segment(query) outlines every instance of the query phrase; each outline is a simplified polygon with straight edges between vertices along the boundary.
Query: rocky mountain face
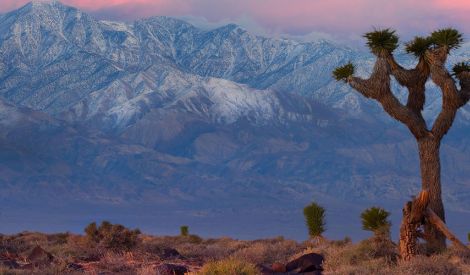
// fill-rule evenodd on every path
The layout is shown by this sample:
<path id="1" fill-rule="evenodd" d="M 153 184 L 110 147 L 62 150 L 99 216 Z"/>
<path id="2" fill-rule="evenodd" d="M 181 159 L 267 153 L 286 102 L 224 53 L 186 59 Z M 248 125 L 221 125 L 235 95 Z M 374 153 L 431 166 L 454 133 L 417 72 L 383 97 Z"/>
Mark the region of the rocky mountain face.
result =
<path id="1" fill-rule="evenodd" d="M 55 2 L 33 2 L 20 9 L 0 16 L 0 172 L 0 200 L 4 210 L 0 216 L 0 230 L 78 228 L 93 218 L 112 218 L 155 231 L 169 232 L 178 225 L 190 223 L 208 234 L 231 234 L 250 238 L 271 234 L 282 234 L 301 239 L 305 235 L 300 208 L 313 199 L 324 203 L 331 212 L 332 236 L 358 235 L 359 227 L 342 231 L 345 223 L 357 224 L 357 212 L 372 204 L 391 205 L 398 216 L 402 203 L 418 190 L 420 183 L 416 145 L 404 128 L 382 115 L 380 108 L 331 78 L 333 68 L 352 59 L 366 75 L 373 62 L 372 56 L 352 48 L 323 40 L 308 43 L 256 36 L 234 24 L 206 31 L 180 20 L 166 17 L 154 17 L 130 23 L 100 21 L 81 11 Z M 443 147 L 444 196 L 451 213 L 468 212 L 470 199 L 468 174 L 470 145 L 467 138 L 470 115 L 467 109 L 460 112 L 459 119 Z M 436 115 L 440 102 L 439 93 L 429 84 L 433 92 L 425 113 L 430 121 Z M 470 44 L 466 44 L 452 56 L 451 63 L 470 56 Z M 411 66 L 413 61 L 407 56 L 399 55 L 398 59 Z M 467 224 L 454 221 L 461 232 Z M 397 88 L 397 94 L 404 98 L 406 92 Z M 40 224 L 45 220 L 56 220 L 53 224 Z"/>

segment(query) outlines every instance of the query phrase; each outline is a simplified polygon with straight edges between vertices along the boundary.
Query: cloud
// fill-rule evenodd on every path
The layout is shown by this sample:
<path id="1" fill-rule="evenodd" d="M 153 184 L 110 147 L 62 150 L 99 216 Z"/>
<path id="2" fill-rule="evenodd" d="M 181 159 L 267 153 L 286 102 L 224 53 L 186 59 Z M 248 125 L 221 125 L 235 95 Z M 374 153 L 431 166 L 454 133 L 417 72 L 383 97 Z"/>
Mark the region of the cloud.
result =
<path id="1" fill-rule="evenodd" d="M 436 28 L 452 26 L 458 28 L 464 32 L 470 33 L 470 1 L 464 0 L 346 0 L 63 0 L 64 3 L 92 12 L 97 17 L 110 19 L 129 20 L 156 15 L 181 16 L 200 18 L 207 21 L 207 25 L 223 22 L 248 22 L 259 29 L 265 29 L 273 33 L 287 33 L 291 35 L 303 35 L 314 32 L 332 33 L 343 35 L 360 34 L 374 27 L 391 27 L 396 29 L 408 39 L 415 34 L 424 34 Z M 6 11 L 23 5 L 26 1 L 16 0 L 0 0 L 0 10 Z"/>

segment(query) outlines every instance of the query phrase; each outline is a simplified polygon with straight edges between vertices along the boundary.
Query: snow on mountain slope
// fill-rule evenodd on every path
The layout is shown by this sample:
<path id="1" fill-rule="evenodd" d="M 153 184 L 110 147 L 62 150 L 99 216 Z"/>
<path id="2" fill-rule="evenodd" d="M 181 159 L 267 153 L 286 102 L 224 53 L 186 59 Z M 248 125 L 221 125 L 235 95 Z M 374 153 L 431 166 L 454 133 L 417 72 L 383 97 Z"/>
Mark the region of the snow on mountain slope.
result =
<path id="1" fill-rule="evenodd" d="M 365 100 L 343 84 L 335 82 L 330 73 L 336 66 L 352 61 L 356 64 L 360 74 L 364 75 L 371 69 L 373 57 L 352 48 L 323 40 L 307 43 L 284 39 L 267 38 L 254 35 L 236 25 L 232 24 L 208 31 L 199 29 L 183 21 L 166 17 L 154 17 L 129 23 L 98 21 L 82 11 L 54 2 L 45 3 L 33 2 L 0 18 L 0 50 L 3 54 L 0 58 L 0 93 L 12 102 L 53 114 L 62 113 L 85 98 L 91 93 L 95 93 L 94 98 L 102 98 L 94 92 L 112 90 L 122 80 L 131 75 L 135 76 L 154 66 L 161 66 L 171 71 L 177 70 L 189 74 L 224 79 L 247 85 L 257 90 L 266 89 L 310 97 L 330 106 L 342 109 L 354 116 L 370 113 L 379 114 L 377 106 Z M 468 43 L 452 56 L 450 62 L 469 59 Z M 430 98 L 428 117 L 435 117 L 439 103 L 439 93 Z M 413 59 L 402 54 L 398 58 L 407 65 L 413 64 Z M 166 87 L 159 87 L 158 80 L 149 79 L 155 92 Z M 402 97 L 407 92 L 401 91 Z"/>

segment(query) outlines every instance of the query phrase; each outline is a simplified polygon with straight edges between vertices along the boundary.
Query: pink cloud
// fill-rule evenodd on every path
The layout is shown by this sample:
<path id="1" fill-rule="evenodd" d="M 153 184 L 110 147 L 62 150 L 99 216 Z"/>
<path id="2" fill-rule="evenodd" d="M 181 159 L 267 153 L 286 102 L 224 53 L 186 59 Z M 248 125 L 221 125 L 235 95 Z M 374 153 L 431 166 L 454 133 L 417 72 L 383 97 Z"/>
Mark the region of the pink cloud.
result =
<path id="1" fill-rule="evenodd" d="M 212 22 L 232 20 L 236 21 L 241 18 L 249 18 L 263 27 L 277 32 L 300 33 L 305 33 L 313 31 L 322 31 L 340 33 L 353 33 L 360 34 L 374 26 L 395 28 L 400 32 L 410 36 L 415 33 L 426 33 L 438 27 L 454 26 L 465 32 L 470 34 L 470 0 L 351 0 L 347 1 L 341 0 L 63 0 L 64 3 L 89 11 L 101 18 L 122 19 L 133 19 L 155 15 L 183 16 L 187 15 L 203 17 Z M 7 10 L 19 7 L 28 1 L 16 0 L 0 0 L 0 10 Z"/>

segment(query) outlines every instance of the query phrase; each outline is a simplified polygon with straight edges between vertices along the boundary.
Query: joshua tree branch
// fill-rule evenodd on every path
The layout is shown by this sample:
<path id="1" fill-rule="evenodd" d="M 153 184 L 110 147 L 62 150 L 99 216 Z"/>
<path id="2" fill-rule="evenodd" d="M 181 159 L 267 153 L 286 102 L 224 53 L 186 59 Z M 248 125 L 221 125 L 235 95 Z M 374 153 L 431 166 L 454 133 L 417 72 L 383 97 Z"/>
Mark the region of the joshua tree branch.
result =
<path id="1" fill-rule="evenodd" d="M 445 235 L 457 248 L 466 253 L 470 256 L 470 249 L 466 246 L 452 233 L 441 219 L 430 208 L 426 208 L 426 218 L 431 224 Z"/>
<path id="2" fill-rule="evenodd" d="M 470 72 L 466 71 L 468 72 L 463 72 L 458 75 L 457 78 L 459 79 L 460 83 L 461 89 L 459 94 L 461 99 L 461 106 L 463 106 L 467 104 L 470 99 Z"/>
<path id="3" fill-rule="evenodd" d="M 457 88 L 453 79 L 445 67 L 445 63 L 448 53 L 448 49 L 445 47 L 441 47 L 436 49 L 430 50 L 426 53 L 426 57 L 430 65 L 431 77 L 432 81 L 442 90 L 442 111 L 438 116 L 432 128 L 432 133 L 439 141 L 448 132 L 454 121 L 458 109 L 462 106 L 462 94 Z"/>
<path id="4" fill-rule="evenodd" d="M 424 58 L 420 56 L 418 63 L 415 68 L 409 70 L 404 68 L 396 62 L 392 54 L 389 54 L 387 58 L 391 70 L 391 74 L 393 75 L 400 85 L 407 87 L 408 91 L 409 91 L 407 103 L 407 107 L 414 111 L 418 116 L 422 116 L 421 111 L 423 110 L 425 102 L 425 85 L 430 73 L 429 68 Z"/>
<path id="5" fill-rule="evenodd" d="M 379 56 L 377 60 L 372 73 L 369 79 L 363 79 L 356 77 L 348 77 L 348 83 L 365 97 L 374 99 L 381 104 L 384 110 L 392 117 L 405 124 L 417 139 L 425 137 L 428 133 L 425 122 L 421 115 L 417 115 L 414 111 L 400 103 L 399 101 L 392 92 L 390 86 L 390 67 L 388 63 L 387 58 L 383 56 Z"/>

